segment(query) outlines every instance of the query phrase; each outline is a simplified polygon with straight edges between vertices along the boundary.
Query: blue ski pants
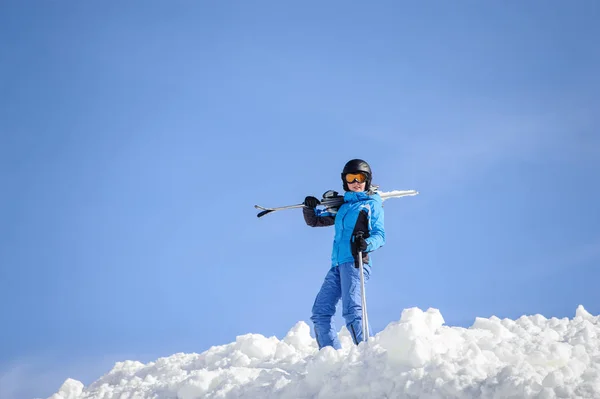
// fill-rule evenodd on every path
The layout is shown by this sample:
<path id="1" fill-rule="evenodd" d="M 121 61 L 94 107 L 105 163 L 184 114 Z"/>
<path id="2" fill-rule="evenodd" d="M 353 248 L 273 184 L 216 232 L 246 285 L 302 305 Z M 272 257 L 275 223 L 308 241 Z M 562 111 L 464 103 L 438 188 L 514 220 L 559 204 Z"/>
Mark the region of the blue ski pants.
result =
<path id="1" fill-rule="evenodd" d="M 311 319 L 314 324 L 315 335 L 320 349 L 326 346 L 331 346 L 336 349 L 341 349 L 333 319 L 338 301 L 342 299 L 343 318 L 355 344 L 361 343 L 363 339 L 362 328 L 362 305 L 359 269 L 354 267 L 354 262 L 347 262 L 331 268 L 327 274 L 320 290 L 316 297 L 312 310 L 312 315 Z M 367 263 L 363 266 L 365 285 L 370 275 L 370 267 Z"/>

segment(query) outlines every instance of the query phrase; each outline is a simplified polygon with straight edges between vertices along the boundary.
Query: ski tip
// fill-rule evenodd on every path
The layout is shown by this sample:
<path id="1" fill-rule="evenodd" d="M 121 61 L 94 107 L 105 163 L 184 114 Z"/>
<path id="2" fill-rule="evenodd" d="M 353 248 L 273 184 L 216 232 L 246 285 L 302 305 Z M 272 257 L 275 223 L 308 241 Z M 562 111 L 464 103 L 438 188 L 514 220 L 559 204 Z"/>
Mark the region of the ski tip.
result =
<path id="1" fill-rule="evenodd" d="M 257 215 L 258 218 L 260 218 L 264 216 L 269 213 L 274 212 L 271 210 L 266 210 L 259 212 Z"/>

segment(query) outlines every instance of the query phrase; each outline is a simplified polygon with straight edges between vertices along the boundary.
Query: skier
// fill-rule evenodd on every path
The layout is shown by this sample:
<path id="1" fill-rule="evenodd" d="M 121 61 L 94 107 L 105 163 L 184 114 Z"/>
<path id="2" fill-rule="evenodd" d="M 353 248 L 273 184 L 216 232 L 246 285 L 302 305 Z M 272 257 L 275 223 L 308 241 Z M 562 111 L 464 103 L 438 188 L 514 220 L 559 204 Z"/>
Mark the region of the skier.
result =
<path id="1" fill-rule="evenodd" d="M 362 251 L 363 257 L 364 281 L 369 279 L 372 264 L 369 254 L 385 244 L 384 215 L 381 196 L 371 190 L 372 172 L 368 163 L 360 159 L 354 159 L 347 162 L 341 174 L 344 191 L 344 202 L 336 212 L 315 208 L 321 203 L 315 196 L 307 196 L 303 203 L 303 216 L 308 226 L 317 227 L 335 225 L 335 233 L 332 254 L 332 264 L 316 297 L 312 310 L 312 320 L 319 349 L 329 345 L 336 349 L 341 348 L 334 325 L 333 319 L 338 301 L 342 299 L 343 315 L 355 345 L 363 341 L 361 293 L 357 254 Z M 362 232 L 362 236 L 355 233 Z"/>

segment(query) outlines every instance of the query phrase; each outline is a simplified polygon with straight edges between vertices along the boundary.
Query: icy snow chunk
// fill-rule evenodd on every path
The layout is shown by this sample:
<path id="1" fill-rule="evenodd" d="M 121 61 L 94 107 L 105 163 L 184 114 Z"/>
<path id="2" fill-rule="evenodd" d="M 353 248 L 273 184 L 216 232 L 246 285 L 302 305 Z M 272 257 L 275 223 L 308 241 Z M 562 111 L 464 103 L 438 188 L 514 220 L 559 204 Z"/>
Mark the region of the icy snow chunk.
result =
<path id="1" fill-rule="evenodd" d="M 586 320 L 594 321 L 597 319 L 588 312 L 585 309 L 582 305 L 579 305 L 576 310 L 576 317 L 580 317 Z"/>
<path id="2" fill-rule="evenodd" d="M 560 340 L 560 336 L 555 330 L 551 329 L 545 329 L 541 334 L 542 337 L 547 341 L 558 341 Z"/>
<path id="3" fill-rule="evenodd" d="M 133 361 L 127 360 L 128 361 L 119 362 L 115 363 L 113 369 L 99 380 L 110 385 L 117 385 L 123 380 L 128 380 L 138 372 L 146 367 L 143 363 L 137 361 Z M 160 358 L 157 362 L 157 365 L 161 360 Z"/>
<path id="4" fill-rule="evenodd" d="M 420 367 L 430 360 L 433 352 L 432 338 L 436 331 L 441 328 L 444 322 L 443 318 L 438 309 L 429 309 L 426 313 L 417 308 L 403 310 L 400 322 L 391 323 L 386 329 L 377 336 L 377 341 L 381 346 L 387 350 L 389 359 L 396 364 L 414 367 Z"/>
<path id="5" fill-rule="evenodd" d="M 249 357 L 260 360 L 273 357 L 277 348 L 278 341 L 276 337 L 267 338 L 260 334 L 248 334 L 236 337 L 236 348 Z"/>
<path id="6" fill-rule="evenodd" d="M 547 323 L 547 318 L 540 314 L 537 314 L 530 317 L 530 321 L 535 325 L 539 327 L 544 327 Z"/>
<path id="7" fill-rule="evenodd" d="M 331 347 L 325 347 L 319 351 L 313 359 L 307 364 L 306 369 L 307 373 L 306 378 L 307 383 L 314 387 L 318 387 L 326 380 L 330 378 L 329 374 L 336 370 L 340 363 L 341 352 Z"/>
<path id="8" fill-rule="evenodd" d="M 489 319 L 481 318 L 477 317 L 474 323 L 471 328 L 486 330 L 490 331 L 496 338 L 501 339 L 507 339 L 512 338 L 514 334 L 509 331 L 500 321 L 497 317 L 494 317 Z"/>
<path id="9" fill-rule="evenodd" d="M 191 373 L 190 377 L 184 380 L 177 392 L 177 399 L 195 399 L 209 397 L 227 397 L 227 393 L 252 382 L 260 373 L 258 369 L 242 368 L 231 368 L 229 369 L 212 371 L 206 370 L 198 370 Z"/>
<path id="10" fill-rule="evenodd" d="M 575 345 L 582 344 L 587 345 L 591 342 L 595 341 L 597 337 L 599 332 L 598 325 L 593 324 L 590 320 L 581 318 L 580 316 L 575 318 L 579 320 L 567 333 L 567 339 L 570 344 Z"/>
<path id="11" fill-rule="evenodd" d="M 344 348 L 355 348 L 354 342 L 352 337 L 349 331 L 345 325 L 343 326 L 342 326 L 338 334 L 338 338 L 343 349 Z M 315 346 L 315 350 L 317 350 L 318 349 L 316 345 L 316 340 L 314 340 Z"/>
<path id="12" fill-rule="evenodd" d="M 194 372 L 192 376 L 185 380 L 178 392 L 178 397 L 182 399 L 194 399 L 202 396 L 208 392 L 212 385 L 217 379 L 220 373 L 219 371 L 201 370 Z"/>
<path id="13" fill-rule="evenodd" d="M 80 397 L 84 388 L 84 384 L 79 381 L 69 378 L 62 384 L 62 385 L 57 393 L 51 396 L 49 399 L 76 399 Z"/>
<path id="14" fill-rule="evenodd" d="M 296 349 L 302 351 L 306 351 L 312 349 L 316 349 L 314 339 L 310 335 L 310 327 L 304 322 L 298 322 L 287 334 L 282 341 L 290 345 Z"/>
<path id="15" fill-rule="evenodd" d="M 432 334 L 444 324 L 444 320 L 439 310 L 437 309 L 430 308 L 425 312 L 418 308 L 415 307 L 407 309 L 402 311 L 400 322 L 409 323 L 413 325 L 413 331 L 416 333 Z"/>
<path id="16" fill-rule="evenodd" d="M 561 373 L 557 371 L 549 372 L 542 382 L 542 385 L 547 388 L 553 388 L 564 385 L 564 381 L 562 373 Z"/>
<path id="17" fill-rule="evenodd" d="M 229 358 L 224 358 L 215 364 L 219 367 L 246 367 L 250 365 L 252 361 L 248 355 L 239 350 L 237 350 L 232 352 Z"/>
<path id="18" fill-rule="evenodd" d="M 295 354 L 296 352 L 293 346 L 282 341 L 277 344 L 277 345 L 274 357 L 279 360 L 284 359 Z"/>

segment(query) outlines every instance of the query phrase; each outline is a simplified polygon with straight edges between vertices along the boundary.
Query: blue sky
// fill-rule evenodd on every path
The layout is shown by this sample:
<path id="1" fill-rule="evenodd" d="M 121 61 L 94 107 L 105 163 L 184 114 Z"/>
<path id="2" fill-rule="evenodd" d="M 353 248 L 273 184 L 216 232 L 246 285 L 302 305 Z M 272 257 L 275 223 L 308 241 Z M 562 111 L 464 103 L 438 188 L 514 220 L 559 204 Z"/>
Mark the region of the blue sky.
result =
<path id="1" fill-rule="evenodd" d="M 439 308 L 448 324 L 470 326 L 477 316 L 518 317 L 526 313 L 571 318 L 580 303 L 593 314 L 600 314 L 600 228 L 598 171 L 600 167 L 600 50 L 598 46 L 600 5 L 596 1 L 460 2 L 272 2 L 151 2 L 4 1 L 0 6 L 0 310 L 0 396 L 10 399 L 50 395 L 69 376 L 89 384 L 123 359 L 149 361 L 178 352 L 200 352 L 250 332 L 281 337 L 300 319 L 308 322 L 314 297 L 328 269 L 333 230 L 307 228 L 298 209 L 257 218 L 253 204 L 275 206 L 299 203 L 306 196 L 341 188 L 339 174 L 346 160 L 357 157 L 367 159 L 382 190 L 417 189 L 420 196 L 385 201 L 387 244 L 374 255 L 374 270 L 368 286 L 369 321 L 378 332 L 408 307 Z"/>

